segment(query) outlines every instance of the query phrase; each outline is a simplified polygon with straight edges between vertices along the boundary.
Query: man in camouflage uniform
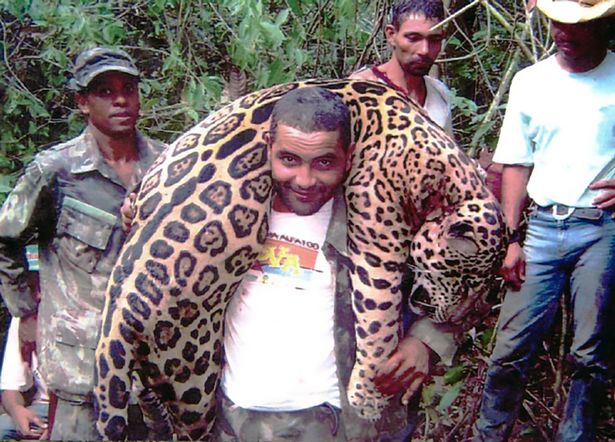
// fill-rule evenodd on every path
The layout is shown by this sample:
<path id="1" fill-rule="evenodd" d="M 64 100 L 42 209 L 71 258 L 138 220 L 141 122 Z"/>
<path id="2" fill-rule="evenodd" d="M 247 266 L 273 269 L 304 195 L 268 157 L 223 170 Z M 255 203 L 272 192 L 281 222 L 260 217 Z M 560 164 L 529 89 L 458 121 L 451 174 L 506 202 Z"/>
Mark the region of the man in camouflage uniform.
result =
<path id="1" fill-rule="evenodd" d="M 55 440 L 97 440 L 91 394 L 94 378 L 94 354 L 99 334 L 106 284 L 125 238 L 119 218 L 120 206 L 126 194 L 132 190 L 164 147 L 162 143 L 146 138 L 135 129 L 140 107 L 138 88 L 139 71 L 128 54 L 117 49 L 97 48 L 80 53 L 75 63 L 72 85 L 76 91 L 76 100 L 87 121 L 87 128 L 78 137 L 37 154 L 27 168 L 0 211 L 0 277 L 2 296 L 11 314 L 28 323 L 38 315 L 37 345 L 41 371 L 50 391 L 58 397 L 51 437 Z M 26 269 L 23 247 L 32 234 L 37 234 L 40 251 L 40 273 L 42 298 L 39 305 L 26 285 Z"/>

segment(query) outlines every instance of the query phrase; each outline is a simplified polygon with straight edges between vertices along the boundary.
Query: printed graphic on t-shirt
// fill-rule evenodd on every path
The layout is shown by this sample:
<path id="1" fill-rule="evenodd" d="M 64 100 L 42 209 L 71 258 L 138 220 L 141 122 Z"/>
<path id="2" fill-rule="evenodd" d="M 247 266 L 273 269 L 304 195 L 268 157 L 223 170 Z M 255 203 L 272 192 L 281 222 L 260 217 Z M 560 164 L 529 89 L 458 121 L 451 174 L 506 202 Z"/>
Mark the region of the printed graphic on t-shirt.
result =
<path id="1" fill-rule="evenodd" d="M 223 392 L 239 407 L 257 410 L 280 411 L 301 410 L 327 403 L 340 407 L 340 400 L 335 360 L 333 331 L 335 290 L 333 270 L 322 251 L 332 213 L 332 200 L 314 214 L 306 216 L 272 211 L 269 234 L 259 258 L 231 300 L 225 318 L 224 344 L 226 361 L 222 383 Z"/>
<path id="2" fill-rule="evenodd" d="M 289 235 L 279 235 L 274 232 L 270 232 L 262 250 L 250 273 L 258 281 L 263 284 L 272 284 L 283 283 L 292 278 L 297 288 L 301 289 L 302 283 L 313 282 L 322 272 L 317 265 L 320 248 L 320 244 Z"/>

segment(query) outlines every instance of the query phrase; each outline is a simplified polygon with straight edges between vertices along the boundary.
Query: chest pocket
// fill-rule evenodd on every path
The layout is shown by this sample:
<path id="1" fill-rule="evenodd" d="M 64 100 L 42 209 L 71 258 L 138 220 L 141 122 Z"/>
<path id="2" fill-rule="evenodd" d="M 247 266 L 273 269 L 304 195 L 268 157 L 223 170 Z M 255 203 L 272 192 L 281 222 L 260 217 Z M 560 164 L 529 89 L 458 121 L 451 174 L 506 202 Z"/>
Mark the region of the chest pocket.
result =
<path id="1" fill-rule="evenodd" d="M 106 249 L 114 227 L 117 222 L 117 217 L 101 209 L 70 197 L 64 197 L 62 208 L 57 227 L 58 247 L 58 253 L 72 265 L 89 273 L 93 271 L 102 254 Z"/>

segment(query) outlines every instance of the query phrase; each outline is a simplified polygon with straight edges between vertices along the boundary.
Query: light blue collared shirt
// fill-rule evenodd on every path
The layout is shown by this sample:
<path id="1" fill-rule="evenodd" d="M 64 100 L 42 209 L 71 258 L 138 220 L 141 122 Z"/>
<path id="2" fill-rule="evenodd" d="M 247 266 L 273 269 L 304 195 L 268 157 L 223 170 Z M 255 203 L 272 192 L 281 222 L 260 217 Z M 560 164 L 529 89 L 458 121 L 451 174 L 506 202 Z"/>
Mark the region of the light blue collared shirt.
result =
<path id="1" fill-rule="evenodd" d="M 539 205 L 561 204 L 573 207 L 592 207 L 592 201 L 600 192 L 587 190 L 591 182 L 615 177 L 615 54 L 609 51 L 602 63 L 592 70 L 581 73 L 570 73 L 561 68 L 554 56 L 521 71 L 513 79 L 506 114 L 493 161 L 510 165 L 534 166 L 528 185 L 529 196 Z"/>

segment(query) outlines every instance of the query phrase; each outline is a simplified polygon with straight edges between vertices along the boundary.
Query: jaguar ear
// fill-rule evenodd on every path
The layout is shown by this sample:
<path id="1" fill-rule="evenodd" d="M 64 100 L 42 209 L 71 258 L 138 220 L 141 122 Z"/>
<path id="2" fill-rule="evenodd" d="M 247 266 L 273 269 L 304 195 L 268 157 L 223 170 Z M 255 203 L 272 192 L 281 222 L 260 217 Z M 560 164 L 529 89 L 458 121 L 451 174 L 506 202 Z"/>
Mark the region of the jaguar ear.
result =
<path id="1" fill-rule="evenodd" d="M 476 241 L 473 228 L 469 223 L 459 221 L 450 225 L 448 228 L 446 240 L 448 245 L 453 249 L 465 255 L 472 255 L 478 253 L 479 247 Z"/>

